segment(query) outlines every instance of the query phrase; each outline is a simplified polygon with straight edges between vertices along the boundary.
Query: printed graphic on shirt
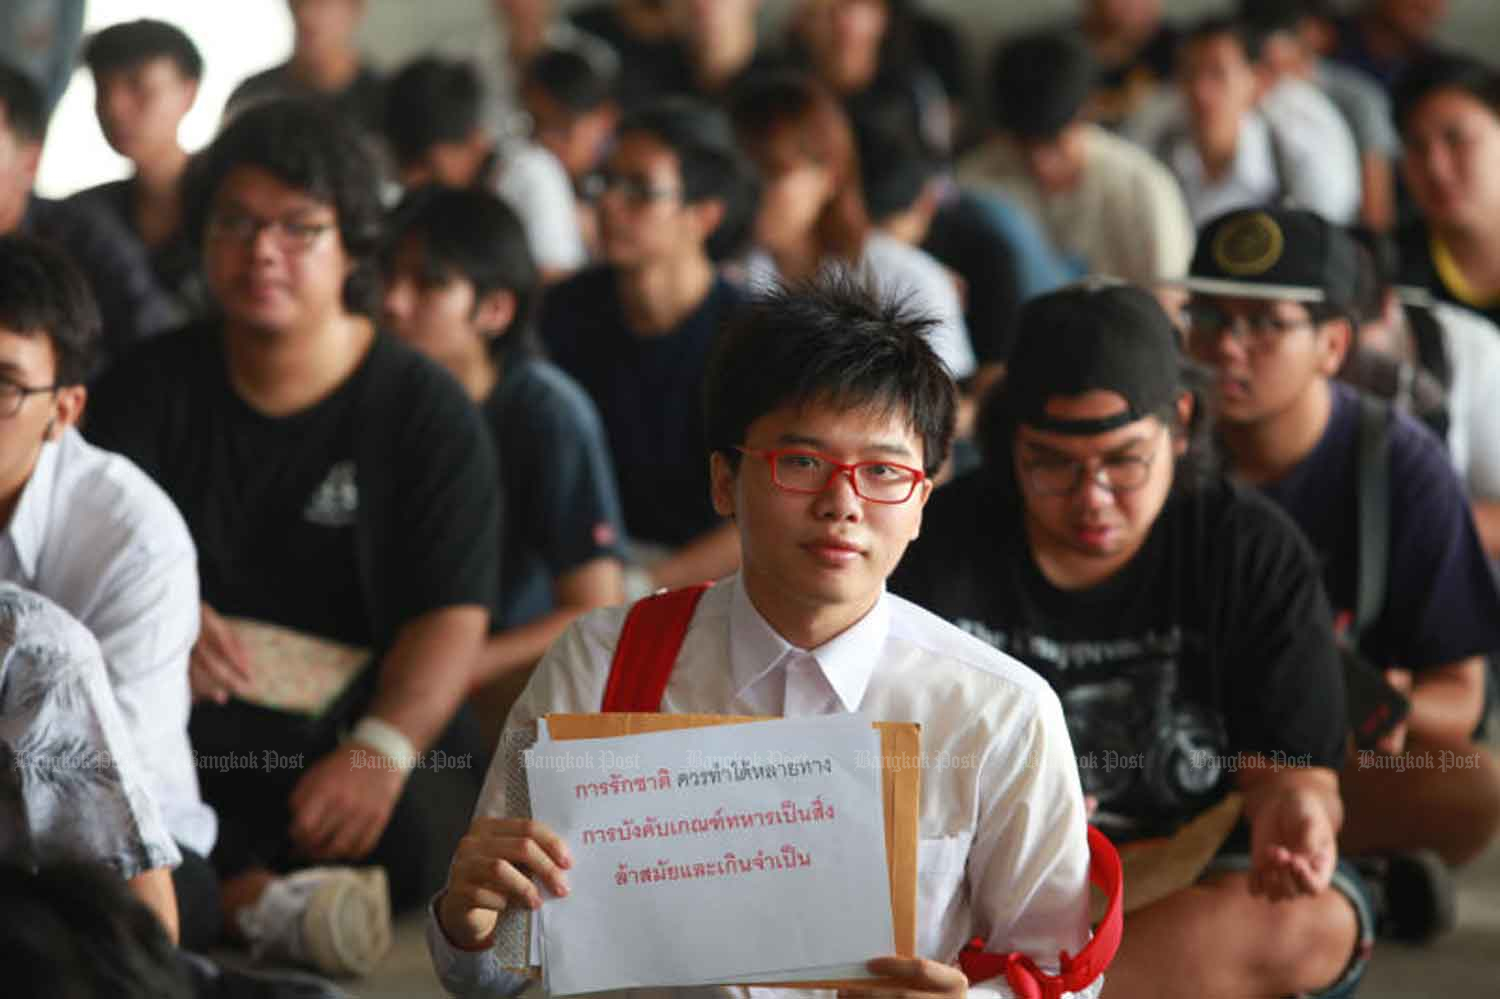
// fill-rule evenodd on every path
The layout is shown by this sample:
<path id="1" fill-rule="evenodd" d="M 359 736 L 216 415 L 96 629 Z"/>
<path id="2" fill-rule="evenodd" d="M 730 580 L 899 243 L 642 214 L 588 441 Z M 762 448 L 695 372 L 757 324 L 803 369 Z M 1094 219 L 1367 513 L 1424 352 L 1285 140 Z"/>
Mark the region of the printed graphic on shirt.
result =
<path id="1" fill-rule="evenodd" d="M 60 608 L 41 597 L 8 584 L 0 586 L 0 857 L 30 866 L 68 855 L 96 859 L 129 878 L 154 867 L 173 866 L 180 860 L 142 784 L 134 758 L 119 756 L 128 738 L 113 704 L 102 659 L 93 638 Z"/>
<path id="2" fill-rule="evenodd" d="M 336 463 L 331 467 L 327 475 L 310 497 L 303 510 L 303 518 L 309 522 L 327 527 L 346 527 L 354 524 L 359 505 L 355 464 L 351 459 Z"/>
<path id="3" fill-rule="evenodd" d="M 1099 799 L 1094 821 L 1110 835 L 1125 839 L 1169 834 L 1179 823 L 1216 801 L 1226 791 L 1231 772 L 1226 727 L 1220 715 L 1179 695 L 1179 664 L 1184 643 L 1181 629 L 1107 641 L 1063 640 L 1039 634 L 1013 635 L 970 619 L 957 619 L 954 624 L 991 645 L 1017 657 L 1047 678 L 1060 697 L 1078 763 L 1084 793 Z"/>

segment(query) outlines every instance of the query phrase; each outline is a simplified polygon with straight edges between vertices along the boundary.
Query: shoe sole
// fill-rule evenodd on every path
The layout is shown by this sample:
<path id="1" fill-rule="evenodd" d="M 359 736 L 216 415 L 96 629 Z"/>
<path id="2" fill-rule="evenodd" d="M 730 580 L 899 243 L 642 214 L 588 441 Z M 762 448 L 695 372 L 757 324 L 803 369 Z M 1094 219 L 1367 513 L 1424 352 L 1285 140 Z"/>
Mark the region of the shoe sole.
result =
<path id="1" fill-rule="evenodd" d="M 391 918 L 387 877 L 383 868 L 374 867 L 349 873 L 332 881 L 310 899 L 304 919 L 304 938 L 311 961 L 324 973 L 341 977 L 362 976 L 371 972 L 389 950 L 392 941 Z"/>

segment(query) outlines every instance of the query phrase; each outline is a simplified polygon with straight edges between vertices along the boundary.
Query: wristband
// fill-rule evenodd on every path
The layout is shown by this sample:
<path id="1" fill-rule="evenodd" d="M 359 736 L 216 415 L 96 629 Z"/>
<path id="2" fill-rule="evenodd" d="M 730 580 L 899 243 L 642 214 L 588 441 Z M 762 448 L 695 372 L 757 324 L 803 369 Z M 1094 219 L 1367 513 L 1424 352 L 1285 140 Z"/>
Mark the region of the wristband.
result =
<path id="1" fill-rule="evenodd" d="M 375 716 L 366 716 L 357 723 L 346 741 L 357 741 L 368 745 L 381 755 L 392 759 L 397 770 L 405 776 L 413 769 L 417 761 L 417 752 L 410 740 L 396 727 Z"/>

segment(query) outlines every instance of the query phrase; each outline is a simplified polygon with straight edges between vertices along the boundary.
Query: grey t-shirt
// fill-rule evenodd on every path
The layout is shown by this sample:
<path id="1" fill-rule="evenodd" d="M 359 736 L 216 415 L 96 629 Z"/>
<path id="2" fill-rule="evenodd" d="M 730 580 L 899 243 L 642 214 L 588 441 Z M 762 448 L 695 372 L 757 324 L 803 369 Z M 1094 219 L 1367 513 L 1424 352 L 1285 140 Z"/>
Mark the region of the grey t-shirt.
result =
<path id="1" fill-rule="evenodd" d="M 156 868 L 176 866 L 182 859 L 144 785 L 142 768 L 111 692 L 101 652 L 95 639 L 85 628 L 49 599 L 7 583 L 0 585 L 0 859 L 33 867 L 61 858 L 85 858 L 105 864 L 127 879 Z"/>

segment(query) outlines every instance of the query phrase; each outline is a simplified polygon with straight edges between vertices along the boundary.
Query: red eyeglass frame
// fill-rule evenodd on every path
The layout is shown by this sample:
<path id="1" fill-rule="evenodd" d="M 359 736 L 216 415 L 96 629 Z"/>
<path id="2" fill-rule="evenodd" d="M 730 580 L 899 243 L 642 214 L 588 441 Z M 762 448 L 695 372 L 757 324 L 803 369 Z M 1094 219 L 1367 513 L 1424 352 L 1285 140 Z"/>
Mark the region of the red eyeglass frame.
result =
<path id="1" fill-rule="evenodd" d="M 897 462 L 882 460 L 875 460 L 846 463 L 839 462 L 827 455 L 804 448 L 793 447 L 770 449 L 759 449 L 737 446 L 736 450 L 743 454 L 766 460 L 774 485 L 786 492 L 798 495 L 817 495 L 827 490 L 835 475 L 844 474 L 855 493 L 863 501 L 885 505 L 899 505 L 910 501 L 919 486 L 928 477 L 923 470 Z M 899 468 L 914 475 L 909 493 L 900 500 L 880 499 L 867 496 L 860 490 L 855 473 L 859 467 L 878 465 Z M 776 460 L 783 455 L 799 455 L 817 459 L 830 465 L 831 469 L 828 477 L 819 489 L 802 489 L 790 487 L 782 483 L 776 473 Z"/>

